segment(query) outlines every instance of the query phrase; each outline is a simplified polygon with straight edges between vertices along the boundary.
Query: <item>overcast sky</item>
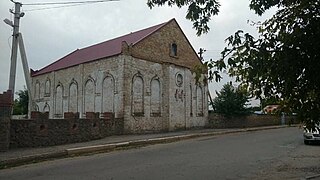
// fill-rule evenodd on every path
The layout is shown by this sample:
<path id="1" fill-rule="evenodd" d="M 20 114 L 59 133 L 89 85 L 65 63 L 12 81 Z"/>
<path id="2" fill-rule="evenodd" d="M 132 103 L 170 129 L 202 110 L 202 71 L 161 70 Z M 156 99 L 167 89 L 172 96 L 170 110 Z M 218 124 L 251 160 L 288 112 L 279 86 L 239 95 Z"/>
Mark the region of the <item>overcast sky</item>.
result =
<path id="1" fill-rule="evenodd" d="M 221 6 L 219 15 L 212 18 L 210 24 L 211 32 L 200 37 L 196 36 L 196 32 L 192 27 L 192 22 L 185 20 L 186 8 L 179 9 L 174 7 L 157 7 L 151 10 L 146 5 L 147 0 L 121 0 L 114 2 L 109 2 L 61 8 L 31 11 L 33 9 L 44 8 L 41 6 L 22 6 L 22 12 L 25 12 L 25 16 L 21 18 L 20 31 L 23 35 L 29 66 L 31 68 L 35 70 L 40 69 L 64 56 L 78 48 L 81 48 L 117 37 L 132 32 L 158 24 L 168 21 L 173 18 L 175 18 L 188 38 L 195 50 L 198 52 L 199 48 L 204 48 L 208 51 L 204 54 L 204 59 L 215 59 L 219 58 L 219 54 L 225 46 L 224 39 L 239 29 L 255 34 L 256 29 L 247 23 L 248 20 L 255 21 L 262 21 L 271 16 L 272 11 L 267 13 L 263 16 L 259 17 L 249 10 L 249 0 L 220 0 Z M 8 89 L 12 35 L 12 28 L 1 21 L 6 18 L 13 20 L 13 15 L 8 11 L 15 6 L 10 0 L 0 0 L 0 7 L 0 92 L 5 91 Z M 20 55 L 18 55 L 16 86 L 16 91 L 22 89 L 25 84 L 21 63 Z M 231 80 L 225 77 L 223 81 L 219 83 L 211 83 L 209 88 L 214 97 L 214 91 L 220 89 L 225 82 Z M 71 0 L 21 0 L 22 3 L 47 2 L 68 2 Z"/>

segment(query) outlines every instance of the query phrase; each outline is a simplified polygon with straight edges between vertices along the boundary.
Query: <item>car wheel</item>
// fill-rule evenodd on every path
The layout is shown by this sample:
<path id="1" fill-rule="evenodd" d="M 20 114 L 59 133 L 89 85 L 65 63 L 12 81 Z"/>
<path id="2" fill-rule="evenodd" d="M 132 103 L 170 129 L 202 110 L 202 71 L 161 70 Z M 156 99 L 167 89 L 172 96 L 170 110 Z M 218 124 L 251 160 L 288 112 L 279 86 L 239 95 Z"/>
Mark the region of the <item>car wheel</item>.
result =
<path id="1" fill-rule="evenodd" d="M 307 145 L 311 144 L 310 143 L 308 140 L 304 140 L 304 144 Z"/>

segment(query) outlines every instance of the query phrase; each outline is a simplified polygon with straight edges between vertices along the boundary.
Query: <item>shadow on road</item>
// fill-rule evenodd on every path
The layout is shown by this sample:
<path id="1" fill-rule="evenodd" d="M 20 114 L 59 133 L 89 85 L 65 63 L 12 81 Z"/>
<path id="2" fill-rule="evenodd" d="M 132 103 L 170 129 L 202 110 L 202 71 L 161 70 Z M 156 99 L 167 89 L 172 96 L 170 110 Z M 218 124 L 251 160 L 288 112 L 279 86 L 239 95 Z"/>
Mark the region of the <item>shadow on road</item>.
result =
<path id="1" fill-rule="evenodd" d="M 310 146 L 320 146 L 320 141 L 311 141 L 307 144 Z"/>

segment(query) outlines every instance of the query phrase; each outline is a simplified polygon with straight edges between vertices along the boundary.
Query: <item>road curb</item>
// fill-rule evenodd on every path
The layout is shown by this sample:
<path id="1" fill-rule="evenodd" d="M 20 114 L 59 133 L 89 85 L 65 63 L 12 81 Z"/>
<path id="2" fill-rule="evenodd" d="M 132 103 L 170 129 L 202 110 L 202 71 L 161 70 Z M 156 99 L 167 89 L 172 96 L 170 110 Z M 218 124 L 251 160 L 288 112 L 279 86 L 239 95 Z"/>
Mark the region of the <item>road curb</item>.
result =
<path id="1" fill-rule="evenodd" d="M 6 168 L 18 166 L 26 164 L 36 163 L 37 162 L 49 160 L 53 159 L 62 158 L 68 157 L 67 151 L 65 150 L 61 151 L 47 153 L 37 154 L 36 155 L 24 156 L 16 158 L 9 159 L 1 161 L 0 162 L 0 169 L 4 169 Z"/>
<path id="2" fill-rule="evenodd" d="M 316 179 L 320 178 L 320 174 L 316 174 L 318 175 L 308 176 L 304 179 L 306 180 Z"/>
<path id="3" fill-rule="evenodd" d="M 276 129 L 291 127 L 295 127 L 298 125 L 294 125 L 290 126 L 276 126 L 260 127 L 240 129 L 229 130 L 217 132 L 204 132 L 188 134 L 162 137 L 155 138 L 134 140 L 115 143 L 111 143 L 99 145 L 79 147 L 66 149 L 62 151 L 53 152 L 33 155 L 10 159 L 0 161 L 0 169 L 28 164 L 46 160 L 62 158 L 78 156 L 98 153 L 115 151 L 115 150 L 127 148 L 133 148 L 157 144 L 161 144 L 175 142 L 194 138 L 210 136 L 215 136 L 227 134 L 241 133 L 246 132 L 251 132 L 263 130 Z"/>
<path id="4" fill-rule="evenodd" d="M 247 132 L 251 132 L 263 130 L 275 129 L 291 127 L 296 127 L 294 126 L 268 126 L 270 127 L 251 128 L 241 129 L 231 130 L 216 132 L 207 132 L 188 134 L 163 137 L 136 140 L 121 142 L 117 143 L 100 145 L 81 147 L 68 149 L 66 150 L 68 155 L 69 156 L 77 156 L 86 154 L 90 154 L 102 152 L 108 152 L 123 148 L 132 148 L 151 145 L 175 142 L 199 137 L 212 136 L 237 133 Z"/>

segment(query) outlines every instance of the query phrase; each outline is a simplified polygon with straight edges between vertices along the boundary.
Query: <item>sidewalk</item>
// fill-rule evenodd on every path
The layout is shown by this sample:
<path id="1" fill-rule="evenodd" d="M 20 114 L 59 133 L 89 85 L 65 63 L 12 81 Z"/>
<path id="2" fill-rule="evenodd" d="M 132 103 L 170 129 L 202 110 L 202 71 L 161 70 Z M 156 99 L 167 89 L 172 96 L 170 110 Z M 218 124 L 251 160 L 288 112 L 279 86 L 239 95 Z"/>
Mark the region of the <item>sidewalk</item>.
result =
<path id="1" fill-rule="evenodd" d="M 46 147 L 30 148 L 23 148 L 11 149 L 6 152 L 0 152 L 0 169 L 26 164 L 53 159 L 62 158 L 94 153 L 114 151 L 118 149 L 125 148 L 130 148 L 155 144 L 165 143 L 177 141 L 199 137 L 220 135 L 225 134 L 245 132 L 290 127 L 286 125 L 284 126 L 273 126 L 261 127 L 238 129 L 205 129 L 191 130 L 172 132 L 160 133 L 154 134 L 132 135 L 128 135 L 110 136 L 102 139 L 86 142 L 77 143 Z"/>

